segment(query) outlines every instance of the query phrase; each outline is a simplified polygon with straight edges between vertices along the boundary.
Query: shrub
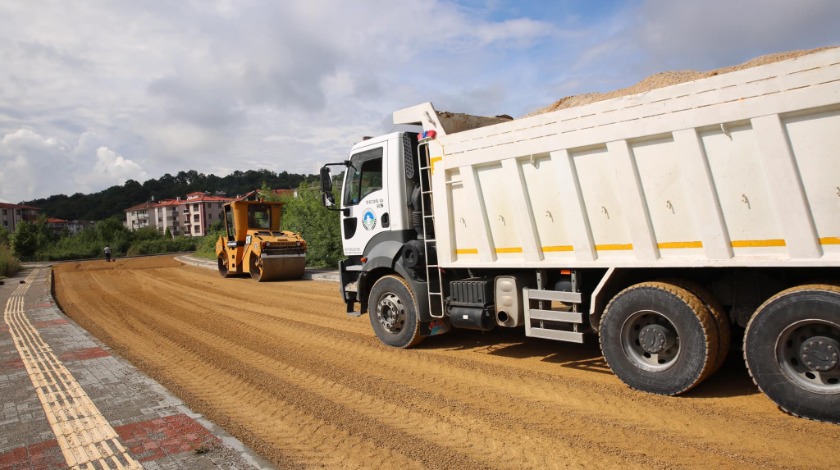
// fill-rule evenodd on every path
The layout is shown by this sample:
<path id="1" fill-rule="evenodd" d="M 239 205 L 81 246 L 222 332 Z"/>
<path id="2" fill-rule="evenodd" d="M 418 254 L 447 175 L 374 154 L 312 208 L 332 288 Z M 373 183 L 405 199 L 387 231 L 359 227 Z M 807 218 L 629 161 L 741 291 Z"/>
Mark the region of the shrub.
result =
<path id="1" fill-rule="evenodd" d="M 146 255 L 190 251 L 194 251 L 201 239 L 196 237 L 178 237 L 174 239 L 166 238 L 160 238 L 153 240 L 142 240 L 131 245 L 125 254 L 129 256 Z"/>
<path id="2" fill-rule="evenodd" d="M 7 244 L 0 243 L 0 278 L 11 276 L 20 271 L 21 267 L 19 260 L 13 256 L 13 254 Z"/>
<path id="3" fill-rule="evenodd" d="M 284 201 L 282 225 L 284 230 L 299 232 L 307 243 L 307 265 L 311 267 L 326 267 L 335 268 L 339 260 L 343 258 L 338 211 L 330 211 L 322 205 L 317 185 L 309 186 L 304 181 L 299 188 L 297 197 L 284 197 Z"/>
<path id="4" fill-rule="evenodd" d="M 223 229 L 209 232 L 205 237 L 201 238 L 197 245 L 196 251 L 194 254 L 196 257 L 215 260 L 216 258 L 216 253 L 215 249 L 216 243 L 220 236 L 224 233 Z"/>

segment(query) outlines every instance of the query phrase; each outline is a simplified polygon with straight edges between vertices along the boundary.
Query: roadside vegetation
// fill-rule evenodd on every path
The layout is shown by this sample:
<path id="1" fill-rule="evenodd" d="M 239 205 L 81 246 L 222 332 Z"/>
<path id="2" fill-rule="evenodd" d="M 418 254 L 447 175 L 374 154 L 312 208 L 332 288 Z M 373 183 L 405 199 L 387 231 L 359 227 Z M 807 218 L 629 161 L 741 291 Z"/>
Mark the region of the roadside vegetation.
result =
<path id="1" fill-rule="evenodd" d="M 104 246 L 109 246 L 114 257 L 191 251 L 195 250 L 200 239 L 189 237 L 179 237 L 161 236 L 154 228 L 145 228 L 132 232 L 125 228 L 121 219 L 114 217 L 101 221 L 77 234 L 61 233 L 53 233 L 46 224 L 45 216 L 34 223 L 23 222 L 9 238 L 12 252 L 22 261 L 53 261 L 104 258 Z"/>
<path id="2" fill-rule="evenodd" d="M 5 228 L 0 228 L 0 279 L 2 279 L 13 275 L 20 271 L 21 266 L 19 260 L 14 255 L 10 247 L 10 235 Z"/>
<path id="3" fill-rule="evenodd" d="M 168 231 L 163 235 L 153 228 L 143 228 L 133 232 L 125 228 L 122 219 L 116 216 L 101 221 L 77 234 L 61 233 L 56 234 L 46 225 L 46 217 L 42 217 L 35 223 L 22 222 L 13 234 L 0 232 L 0 270 L 5 265 L 19 267 L 19 261 L 55 261 L 104 258 L 104 247 L 109 246 L 114 257 L 145 255 L 194 251 L 197 257 L 216 260 L 215 243 L 224 232 L 223 221 L 210 225 L 206 237 L 172 237 Z M 279 197 L 264 184 L 260 192 L 265 200 L 283 200 L 282 229 L 300 233 L 307 243 L 307 266 L 319 268 L 335 268 L 342 256 L 339 221 L 339 213 L 325 208 L 321 204 L 318 185 L 302 182 L 298 188 L 296 196 Z M 5 239 L 5 251 L 1 248 Z"/>
<path id="4" fill-rule="evenodd" d="M 319 189 L 317 184 L 310 185 L 305 182 L 298 188 L 297 197 L 289 196 L 281 198 L 284 203 L 282 225 L 283 229 L 299 233 L 307 243 L 307 266 L 322 268 L 336 268 L 339 260 L 343 258 L 341 239 L 339 212 L 325 208 L 321 203 Z"/>

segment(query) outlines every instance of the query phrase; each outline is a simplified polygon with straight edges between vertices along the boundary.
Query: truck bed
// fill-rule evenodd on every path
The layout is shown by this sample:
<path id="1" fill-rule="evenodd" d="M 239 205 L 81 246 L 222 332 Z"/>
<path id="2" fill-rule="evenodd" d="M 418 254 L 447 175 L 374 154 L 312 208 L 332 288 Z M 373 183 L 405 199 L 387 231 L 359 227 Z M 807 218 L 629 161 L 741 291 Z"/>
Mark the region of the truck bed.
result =
<path id="1" fill-rule="evenodd" d="M 840 266 L 840 47 L 801 57 L 618 98 L 454 133 L 446 133 L 430 103 L 395 112 L 395 121 L 420 123 L 439 134 L 429 145 L 432 168 L 432 186 L 439 264 L 443 267 L 493 267 Z"/>

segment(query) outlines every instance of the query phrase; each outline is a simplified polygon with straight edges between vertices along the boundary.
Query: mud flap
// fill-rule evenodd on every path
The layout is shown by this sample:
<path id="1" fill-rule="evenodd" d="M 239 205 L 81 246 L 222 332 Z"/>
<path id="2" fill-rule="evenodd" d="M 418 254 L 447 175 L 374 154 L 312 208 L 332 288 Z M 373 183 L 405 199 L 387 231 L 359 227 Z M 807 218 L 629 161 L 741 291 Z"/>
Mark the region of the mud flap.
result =
<path id="1" fill-rule="evenodd" d="M 436 319 L 430 322 L 420 322 L 420 335 L 424 337 L 433 336 L 443 334 L 451 330 L 451 325 L 447 319 Z"/>

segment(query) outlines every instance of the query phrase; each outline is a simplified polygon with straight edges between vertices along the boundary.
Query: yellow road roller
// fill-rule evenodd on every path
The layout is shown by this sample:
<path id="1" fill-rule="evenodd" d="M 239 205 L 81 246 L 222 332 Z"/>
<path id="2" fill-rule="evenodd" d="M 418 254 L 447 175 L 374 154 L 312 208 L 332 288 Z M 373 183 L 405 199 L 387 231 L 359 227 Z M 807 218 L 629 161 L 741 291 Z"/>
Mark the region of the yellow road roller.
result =
<path id="1" fill-rule="evenodd" d="M 306 243 L 300 235 L 293 232 L 280 230 L 282 202 L 271 202 L 256 200 L 237 200 L 224 205 L 225 221 L 225 232 L 218 240 L 216 246 L 219 273 L 225 278 L 249 274 L 254 279 L 260 282 L 266 281 L 299 279 L 303 277 L 306 260 Z"/>

